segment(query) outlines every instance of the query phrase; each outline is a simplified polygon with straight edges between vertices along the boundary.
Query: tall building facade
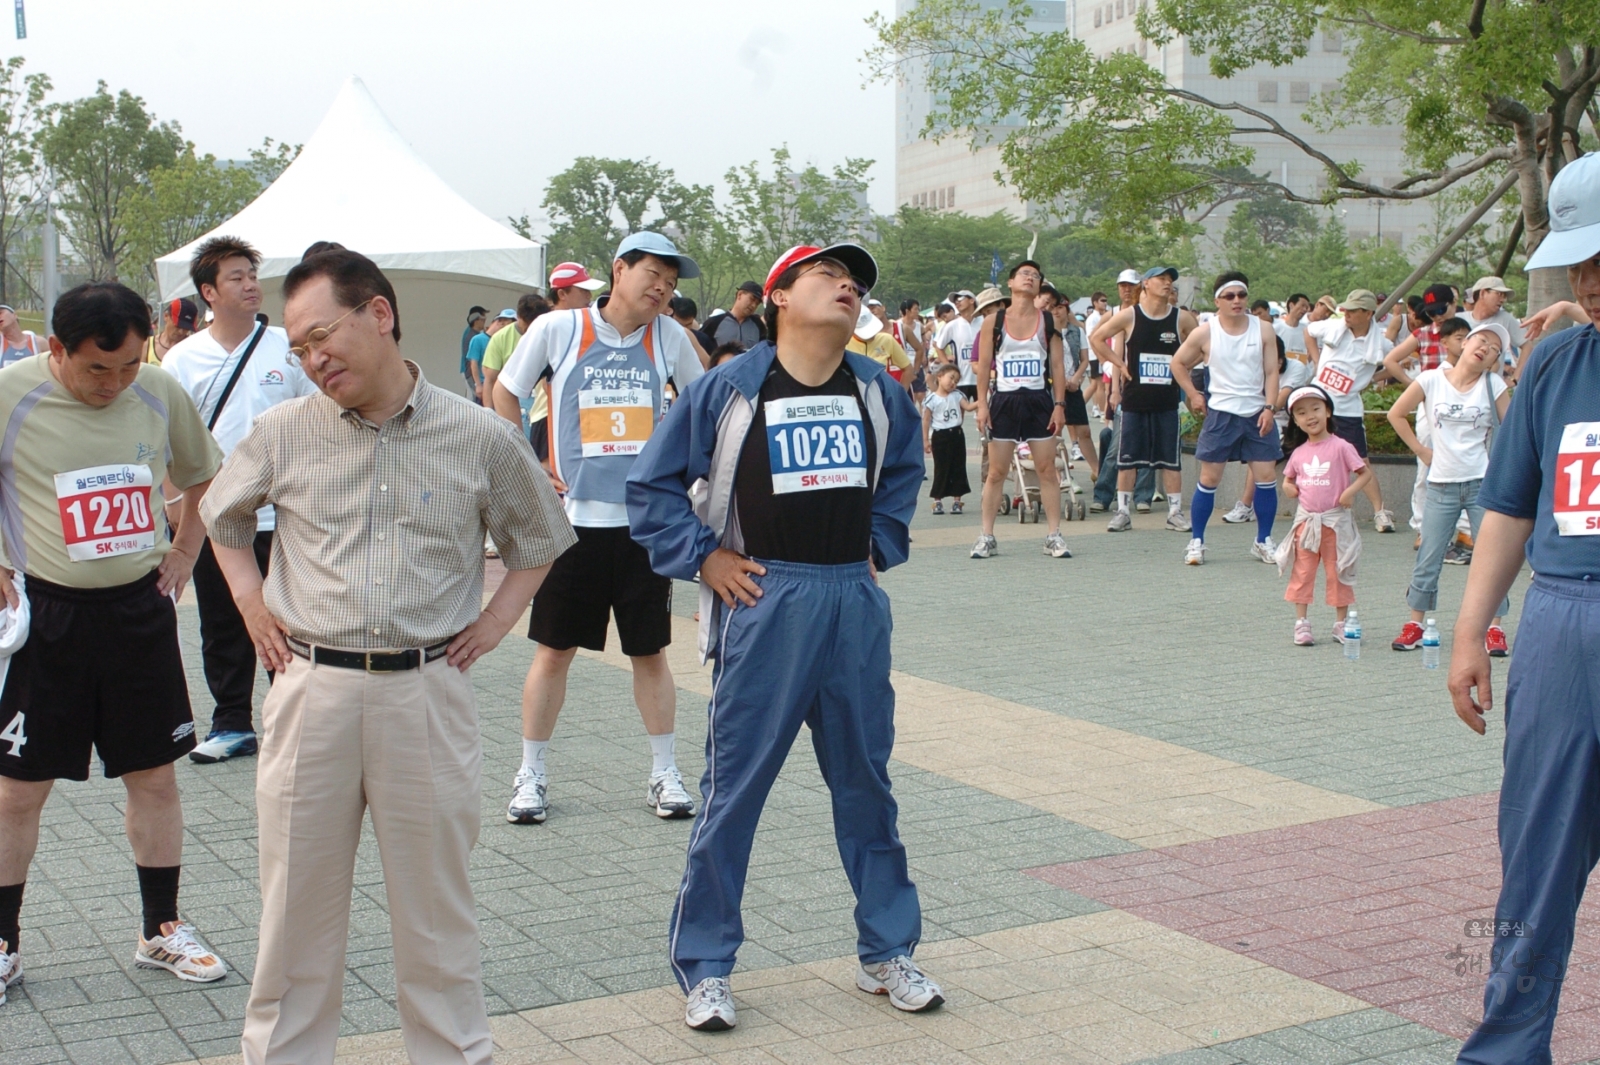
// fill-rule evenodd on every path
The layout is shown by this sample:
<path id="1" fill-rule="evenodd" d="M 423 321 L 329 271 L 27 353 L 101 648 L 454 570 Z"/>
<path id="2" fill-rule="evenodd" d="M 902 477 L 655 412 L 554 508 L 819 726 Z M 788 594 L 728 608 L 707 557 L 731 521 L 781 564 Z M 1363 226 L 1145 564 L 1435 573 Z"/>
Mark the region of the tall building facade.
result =
<path id="1" fill-rule="evenodd" d="M 1252 67 L 1226 80 L 1212 76 L 1206 56 L 1192 54 L 1182 39 L 1157 47 L 1138 35 L 1134 18 L 1148 0 L 1035 0 L 1030 28 L 1048 32 L 1066 29 L 1102 56 L 1122 51 L 1138 55 L 1164 74 L 1169 83 L 1215 101 L 1246 104 L 1264 112 L 1336 159 L 1360 161 L 1362 172 L 1384 185 L 1399 180 L 1404 173 L 1403 132 L 1398 126 L 1360 127 L 1320 133 L 1301 117 L 1320 94 L 1335 92 L 1346 69 L 1342 40 L 1337 33 L 1316 33 L 1307 56 L 1284 68 Z M 1000 156 L 994 143 L 975 147 L 963 136 L 936 143 L 917 137 L 929 110 L 940 103 L 921 80 L 921 70 L 910 69 L 897 93 L 896 203 L 984 215 L 1001 209 L 1023 219 L 1032 211 L 1011 188 L 994 180 Z M 1335 208 L 1353 240 L 1380 235 L 1405 247 L 1434 230 L 1434 210 L 1428 203 L 1412 201 L 1348 201 Z M 1322 166 L 1292 146 L 1270 135 L 1245 135 L 1239 139 L 1256 150 L 1253 172 L 1270 175 L 1298 194 L 1313 196 L 1326 184 Z M 1226 205 L 1206 219 L 1207 241 L 1215 245 L 1230 213 Z M 1004 138 L 1005 124 L 993 128 L 993 142 Z M 902 13 L 913 7 L 913 0 L 896 0 Z"/>

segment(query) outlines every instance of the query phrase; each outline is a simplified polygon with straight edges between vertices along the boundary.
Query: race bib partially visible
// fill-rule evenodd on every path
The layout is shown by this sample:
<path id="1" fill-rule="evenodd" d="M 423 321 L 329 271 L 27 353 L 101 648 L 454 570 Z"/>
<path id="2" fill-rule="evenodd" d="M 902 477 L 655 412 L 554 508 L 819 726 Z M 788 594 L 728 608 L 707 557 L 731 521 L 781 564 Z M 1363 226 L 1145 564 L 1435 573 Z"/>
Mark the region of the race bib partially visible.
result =
<path id="1" fill-rule="evenodd" d="M 868 487 L 865 438 L 859 407 L 849 396 L 813 396 L 774 400 L 764 403 L 769 457 L 774 494 L 841 488 Z"/>
<path id="2" fill-rule="evenodd" d="M 637 455 L 651 435 L 654 425 L 655 402 L 652 390 L 640 388 L 606 389 L 593 388 L 580 391 L 578 397 L 580 438 L 583 458 Z"/>
<path id="3" fill-rule="evenodd" d="M 1333 395 L 1344 396 L 1350 393 L 1354 385 L 1354 379 L 1329 365 L 1321 365 L 1316 376 L 1316 382 Z"/>
<path id="4" fill-rule="evenodd" d="M 149 465 L 105 465 L 54 475 L 59 511 L 68 556 L 71 561 L 87 561 L 153 549 L 155 545 L 155 525 L 151 507 L 152 473 Z"/>
<path id="5" fill-rule="evenodd" d="M 1565 536 L 1600 535 L 1600 422 L 1570 423 L 1564 427 L 1555 469 L 1556 475 L 1553 496 L 1553 511 L 1559 534 Z"/>
<path id="6" fill-rule="evenodd" d="M 1036 389 L 1044 387 L 1043 359 L 1036 357 L 1011 357 L 1003 356 L 999 361 L 998 383 L 1001 390 L 1008 391 L 1025 388 Z"/>
<path id="7" fill-rule="evenodd" d="M 1139 383 L 1146 385 L 1169 385 L 1173 383 L 1171 369 L 1171 356 L 1163 354 L 1139 353 L 1138 360 Z"/>

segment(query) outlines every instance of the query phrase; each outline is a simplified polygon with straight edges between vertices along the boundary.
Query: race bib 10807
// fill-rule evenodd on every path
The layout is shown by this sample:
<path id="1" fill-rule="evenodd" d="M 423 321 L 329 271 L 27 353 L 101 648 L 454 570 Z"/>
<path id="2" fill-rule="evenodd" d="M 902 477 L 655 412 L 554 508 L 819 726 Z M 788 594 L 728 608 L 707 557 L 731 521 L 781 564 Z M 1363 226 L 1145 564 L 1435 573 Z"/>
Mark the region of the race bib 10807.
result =
<path id="1" fill-rule="evenodd" d="M 69 559 L 76 562 L 103 558 L 152 549 L 155 545 L 155 528 L 151 505 L 152 473 L 149 465 L 106 465 L 54 475 L 63 534 Z"/>
<path id="2" fill-rule="evenodd" d="M 1564 427 L 1555 468 L 1556 475 L 1553 496 L 1553 511 L 1559 534 L 1565 536 L 1600 535 L 1600 422 L 1570 423 Z"/>
<path id="3" fill-rule="evenodd" d="M 1171 367 L 1171 356 L 1163 354 L 1140 353 L 1138 357 L 1138 365 L 1139 383 L 1146 385 L 1169 385 L 1173 383 Z"/>
<path id="4" fill-rule="evenodd" d="M 774 400 L 764 403 L 769 457 L 774 494 L 838 488 L 867 487 L 865 440 L 859 406 L 848 396 L 814 396 Z"/>

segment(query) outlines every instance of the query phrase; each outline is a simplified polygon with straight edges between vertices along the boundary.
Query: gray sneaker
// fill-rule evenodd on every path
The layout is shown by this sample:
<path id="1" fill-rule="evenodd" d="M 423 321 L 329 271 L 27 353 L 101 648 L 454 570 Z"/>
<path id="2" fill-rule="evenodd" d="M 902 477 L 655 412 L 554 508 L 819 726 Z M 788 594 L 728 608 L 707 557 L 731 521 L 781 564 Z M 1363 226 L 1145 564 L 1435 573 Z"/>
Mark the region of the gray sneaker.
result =
<path id="1" fill-rule="evenodd" d="M 708 977 L 697 984 L 688 994 L 685 1017 L 686 1026 L 696 1030 L 710 1032 L 732 1030 L 736 1025 L 736 1012 L 727 978 Z"/>
<path id="2" fill-rule="evenodd" d="M 941 988 L 923 973 L 908 956 L 902 955 L 886 962 L 860 965 L 857 975 L 857 986 L 866 993 L 887 995 L 894 1008 L 908 1012 L 919 1012 L 938 1008 L 944 1001 Z"/>
<path id="3" fill-rule="evenodd" d="M 514 780 L 514 794 L 507 808 L 506 817 L 508 822 L 514 824 L 542 824 L 547 818 L 547 777 L 524 767 L 519 769 Z"/>
<path id="4" fill-rule="evenodd" d="M 1114 513 L 1107 526 L 1107 532 L 1113 532 L 1126 531 L 1130 529 L 1132 524 L 1131 517 L 1126 511 L 1119 510 Z"/>
<path id="5" fill-rule="evenodd" d="M 1054 558 L 1071 558 L 1072 556 L 1063 537 L 1058 531 L 1047 535 L 1043 547 L 1043 553 Z"/>
<path id="6" fill-rule="evenodd" d="M 1178 511 L 1169 511 L 1165 524 L 1167 530 L 1180 531 L 1191 531 L 1192 527 L 1190 519 L 1185 512 Z"/>
<path id="7" fill-rule="evenodd" d="M 991 557 L 998 554 L 998 547 L 996 538 L 991 535 L 984 535 L 980 534 L 972 549 L 970 557 L 974 559 L 982 559 Z"/>

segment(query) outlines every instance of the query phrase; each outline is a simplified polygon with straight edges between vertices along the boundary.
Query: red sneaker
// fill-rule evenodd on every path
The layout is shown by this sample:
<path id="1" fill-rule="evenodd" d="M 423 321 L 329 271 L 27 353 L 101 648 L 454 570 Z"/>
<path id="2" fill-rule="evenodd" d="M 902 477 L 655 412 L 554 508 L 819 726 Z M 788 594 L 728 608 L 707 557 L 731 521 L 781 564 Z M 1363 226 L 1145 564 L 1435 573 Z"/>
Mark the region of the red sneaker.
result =
<path id="1" fill-rule="evenodd" d="M 1509 655 L 1508 641 L 1502 628 L 1497 625 L 1492 625 L 1487 629 L 1485 641 L 1486 649 L 1490 657 L 1505 657 Z"/>
<path id="2" fill-rule="evenodd" d="M 1424 633 L 1423 626 L 1413 621 L 1408 621 L 1404 626 L 1401 633 L 1392 643 L 1392 649 L 1399 651 L 1409 651 L 1420 646 Z"/>

